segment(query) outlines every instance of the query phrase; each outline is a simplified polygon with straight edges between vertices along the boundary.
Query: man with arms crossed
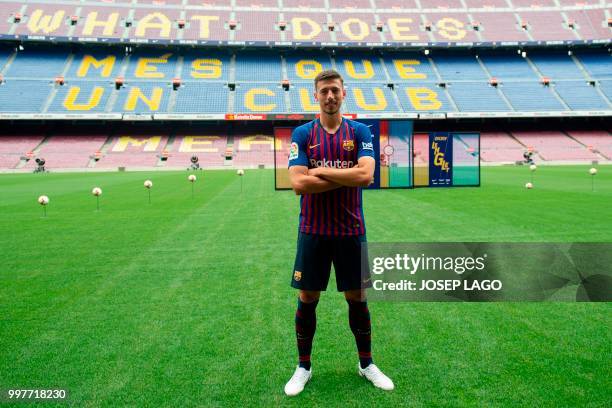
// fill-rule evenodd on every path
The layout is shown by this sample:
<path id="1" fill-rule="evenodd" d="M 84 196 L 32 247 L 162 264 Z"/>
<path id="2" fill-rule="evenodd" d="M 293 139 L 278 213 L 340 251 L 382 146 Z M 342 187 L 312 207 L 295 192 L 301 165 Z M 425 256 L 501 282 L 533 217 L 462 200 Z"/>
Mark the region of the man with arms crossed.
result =
<path id="1" fill-rule="evenodd" d="M 393 382 L 373 364 L 371 353 L 371 331 L 370 316 L 365 297 L 365 289 L 372 284 L 367 276 L 362 282 L 361 269 L 361 243 L 366 241 L 361 189 L 372 183 L 375 167 L 375 163 L 371 131 L 365 125 L 342 117 L 340 109 L 346 94 L 342 77 L 335 70 L 320 72 L 315 79 L 315 98 L 320 106 L 320 118 L 298 127 L 293 131 L 289 157 L 289 176 L 294 191 L 301 196 L 301 205 L 297 251 L 291 286 L 300 291 L 295 319 L 299 364 L 285 388 L 285 393 L 290 396 L 298 395 L 312 376 L 310 356 L 316 325 L 316 307 L 322 290 L 326 290 L 332 262 L 336 273 L 337 290 L 344 292 L 349 310 L 349 323 L 357 344 L 359 359 L 358 373 L 379 388 L 391 391 L 394 387 Z"/>

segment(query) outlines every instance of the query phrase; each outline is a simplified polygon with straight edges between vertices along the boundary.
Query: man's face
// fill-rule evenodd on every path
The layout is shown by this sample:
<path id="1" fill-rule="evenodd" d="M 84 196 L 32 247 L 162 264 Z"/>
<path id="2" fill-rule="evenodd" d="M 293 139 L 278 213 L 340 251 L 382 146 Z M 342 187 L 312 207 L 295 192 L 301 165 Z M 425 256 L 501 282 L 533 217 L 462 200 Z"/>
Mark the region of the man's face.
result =
<path id="1" fill-rule="evenodd" d="M 317 89 L 315 93 L 315 100 L 319 102 L 321 112 L 331 115 L 335 114 L 339 111 L 346 94 L 346 92 L 340 79 L 331 79 L 329 80 L 319 81 L 316 87 Z"/>

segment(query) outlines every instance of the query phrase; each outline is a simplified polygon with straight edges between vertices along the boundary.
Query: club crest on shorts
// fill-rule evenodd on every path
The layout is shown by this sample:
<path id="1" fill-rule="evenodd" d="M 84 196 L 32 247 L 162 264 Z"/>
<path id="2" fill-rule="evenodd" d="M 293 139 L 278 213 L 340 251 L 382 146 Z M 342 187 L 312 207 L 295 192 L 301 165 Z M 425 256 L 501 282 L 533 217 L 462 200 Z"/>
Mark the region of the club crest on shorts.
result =
<path id="1" fill-rule="evenodd" d="M 343 149 L 347 151 L 351 151 L 354 150 L 354 140 L 345 140 L 342 145 Z"/>
<path id="2" fill-rule="evenodd" d="M 296 281 L 300 281 L 302 277 L 302 273 L 303 272 L 295 270 L 297 271 L 294 271 L 294 280 Z"/>

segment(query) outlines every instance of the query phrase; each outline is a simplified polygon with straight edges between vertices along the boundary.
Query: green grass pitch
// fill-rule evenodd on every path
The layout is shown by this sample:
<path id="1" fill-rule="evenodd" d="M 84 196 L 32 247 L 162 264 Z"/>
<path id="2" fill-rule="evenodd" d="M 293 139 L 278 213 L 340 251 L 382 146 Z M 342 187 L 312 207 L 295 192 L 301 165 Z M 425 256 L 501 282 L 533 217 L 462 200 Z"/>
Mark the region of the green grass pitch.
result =
<path id="1" fill-rule="evenodd" d="M 208 171 L 198 174 L 193 200 L 186 172 L 81 173 L 0 175 L 0 388 L 63 388 L 69 391 L 69 402 L 76 406 L 359 406 L 609 406 L 612 393 L 612 309 L 609 303 L 372 303 L 374 360 L 396 383 L 396 390 L 389 393 L 377 390 L 356 374 L 356 348 L 348 325 L 347 308 L 333 281 L 320 302 L 313 356 L 313 378 L 302 395 L 289 400 L 282 390 L 297 361 L 293 323 L 296 294 L 290 287 L 297 229 L 298 198 L 289 191 L 274 192 L 272 170 L 246 171 L 243 193 L 235 171 Z M 528 168 L 505 167 L 483 168 L 481 188 L 395 190 L 363 192 L 369 241 L 423 241 L 612 242 L 612 167 L 601 167 L 592 193 L 588 166 L 540 167 L 536 171 L 533 191 L 523 188 L 530 176 Z M 51 197 L 46 219 L 36 200 L 41 193 Z M 95 185 L 103 189 L 98 213 L 91 190 Z M 152 202 L 149 206 L 143 180 L 153 180 Z"/>

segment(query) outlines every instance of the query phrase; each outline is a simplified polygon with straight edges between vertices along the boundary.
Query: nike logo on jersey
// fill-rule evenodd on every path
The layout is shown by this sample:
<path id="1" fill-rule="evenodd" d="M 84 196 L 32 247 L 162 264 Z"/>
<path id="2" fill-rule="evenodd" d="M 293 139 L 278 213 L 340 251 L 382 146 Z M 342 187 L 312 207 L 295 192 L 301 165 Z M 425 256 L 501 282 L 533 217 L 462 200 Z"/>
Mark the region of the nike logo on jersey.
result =
<path id="1" fill-rule="evenodd" d="M 315 145 L 311 145 L 310 144 L 309 149 L 313 149 L 319 146 L 320 144 L 320 143 Z"/>

